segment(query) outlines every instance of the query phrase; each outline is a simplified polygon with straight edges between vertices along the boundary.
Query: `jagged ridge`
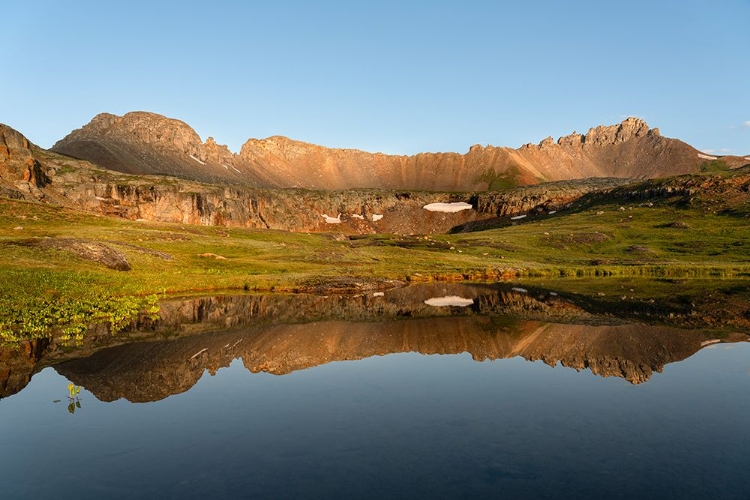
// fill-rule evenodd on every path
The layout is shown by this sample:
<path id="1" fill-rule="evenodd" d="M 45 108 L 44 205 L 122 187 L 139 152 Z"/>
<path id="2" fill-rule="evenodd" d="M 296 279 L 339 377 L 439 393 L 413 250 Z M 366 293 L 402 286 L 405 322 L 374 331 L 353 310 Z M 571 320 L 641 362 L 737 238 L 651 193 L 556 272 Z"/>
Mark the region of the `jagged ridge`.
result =
<path id="1" fill-rule="evenodd" d="M 539 182 L 597 177 L 650 178 L 697 172 L 704 160 L 694 148 L 678 140 L 665 138 L 639 118 L 629 118 L 617 125 L 592 128 L 584 135 L 574 133 L 555 142 L 550 136 L 537 145 L 527 144 L 518 149 L 475 145 L 466 153 L 423 153 L 412 156 L 389 155 L 350 149 L 327 148 L 279 136 L 248 140 L 236 155 L 210 137 L 203 143 L 195 131 L 183 122 L 147 112 L 133 112 L 120 117 L 109 114 L 101 114 L 54 145 L 53 151 L 91 161 L 107 168 L 127 173 L 168 175 L 202 181 L 251 185 L 257 187 L 327 189 L 371 188 L 458 191 L 480 190 L 501 186 L 535 184 Z"/>

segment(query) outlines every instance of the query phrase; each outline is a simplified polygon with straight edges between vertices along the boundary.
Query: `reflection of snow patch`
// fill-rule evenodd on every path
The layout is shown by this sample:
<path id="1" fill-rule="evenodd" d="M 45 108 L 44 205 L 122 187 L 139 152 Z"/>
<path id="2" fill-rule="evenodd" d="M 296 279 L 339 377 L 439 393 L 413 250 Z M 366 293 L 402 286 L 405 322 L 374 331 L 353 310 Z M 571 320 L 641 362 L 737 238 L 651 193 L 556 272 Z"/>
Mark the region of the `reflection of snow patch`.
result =
<path id="1" fill-rule="evenodd" d="M 423 302 L 426 304 L 432 306 L 439 307 L 454 306 L 461 307 L 465 307 L 473 304 L 473 300 L 456 296 L 443 296 L 445 297 L 434 298 L 428 299 Z"/>
<path id="2" fill-rule="evenodd" d="M 523 288 L 517 287 L 513 287 L 512 290 L 520 293 L 527 293 L 528 291 L 528 290 Z"/>
<path id="3" fill-rule="evenodd" d="M 706 155 L 707 154 L 698 153 L 698 157 L 702 159 L 711 160 L 716 160 L 717 158 L 716 156 Z"/>
<path id="4" fill-rule="evenodd" d="M 556 213 L 558 211 L 554 210 L 553 211 L 549 211 L 548 214 L 551 215 Z"/>
<path id="5" fill-rule="evenodd" d="M 355 214 L 350 215 L 354 218 L 361 219 L 359 220 L 364 220 L 364 216 L 363 215 Z"/>
<path id="6" fill-rule="evenodd" d="M 522 219 L 528 216 L 526 215 L 520 215 L 512 217 L 511 216 L 511 220 L 517 220 Z"/>
<path id="7" fill-rule="evenodd" d="M 205 165 L 205 162 L 196 157 L 192 155 L 189 155 L 191 158 L 203 165 Z"/>
<path id="8" fill-rule="evenodd" d="M 455 202 L 451 203 L 433 203 L 422 206 L 426 210 L 436 212 L 455 213 L 463 210 L 472 209 L 472 205 L 464 202 Z"/>
<path id="9" fill-rule="evenodd" d="M 331 217 L 325 214 L 322 214 L 322 216 L 325 220 L 326 223 L 331 224 L 338 224 L 342 222 L 340 218 L 341 214 L 338 215 L 338 217 Z"/>
<path id="10" fill-rule="evenodd" d="M 552 296 L 557 296 L 559 295 L 555 292 L 550 292 L 549 295 Z"/>
<path id="11" fill-rule="evenodd" d="M 381 214 L 373 214 L 372 217 L 373 222 L 381 220 L 383 217 L 383 215 Z"/>
<path id="12" fill-rule="evenodd" d="M 384 292 L 374 292 L 373 295 L 373 297 L 384 297 Z"/>

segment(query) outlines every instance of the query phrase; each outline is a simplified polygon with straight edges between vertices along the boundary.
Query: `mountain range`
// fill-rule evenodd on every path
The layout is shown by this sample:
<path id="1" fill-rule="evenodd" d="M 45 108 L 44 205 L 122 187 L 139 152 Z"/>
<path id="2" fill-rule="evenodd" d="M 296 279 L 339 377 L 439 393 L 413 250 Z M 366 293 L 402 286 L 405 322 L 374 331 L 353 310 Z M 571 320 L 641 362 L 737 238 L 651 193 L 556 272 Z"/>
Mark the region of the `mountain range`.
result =
<path id="1" fill-rule="evenodd" d="M 164 175 L 210 183 L 227 183 L 263 188 L 349 189 L 356 188 L 399 189 L 441 191 L 473 191 L 536 184 L 542 182 L 599 177 L 610 177 L 644 179 L 698 172 L 703 164 L 717 158 L 702 153 L 681 140 L 662 137 L 658 129 L 649 127 L 644 120 L 631 117 L 616 125 L 591 128 L 585 135 L 576 133 L 555 140 L 549 137 L 536 144 L 529 144 L 516 148 L 474 145 L 465 153 L 422 153 L 412 156 L 389 155 L 350 149 L 335 149 L 293 140 L 282 136 L 248 140 L 236 154 L 210 137 L 204 143 L 192 128 L 184 122 L 148 112 L 132 112 L 124 115 L 100 114 L 85 126 L 72 132 L 53 146 L 52 151 L 92 162 L 108 169 L 131 174 Z M 740 157 L 723 157 L 733 168 L 746 162 Z"/>

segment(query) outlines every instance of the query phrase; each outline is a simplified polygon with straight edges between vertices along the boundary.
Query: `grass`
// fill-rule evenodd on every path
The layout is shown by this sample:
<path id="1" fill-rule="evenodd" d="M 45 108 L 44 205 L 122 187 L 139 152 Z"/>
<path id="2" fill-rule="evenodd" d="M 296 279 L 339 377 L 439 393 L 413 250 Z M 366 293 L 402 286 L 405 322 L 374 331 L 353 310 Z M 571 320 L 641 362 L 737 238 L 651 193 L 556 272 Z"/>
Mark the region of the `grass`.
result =
<path id="1" fill-rule="evenodd" d="M 366 278 L 378 277 L 411 281 L 518 278 L 556 281 L 558 288 L 577 288 L 580 278 L 614 276 L 612 294 L 623 281 L 647 278 L 750 278 L 750 221 L 746 204 L 727 210 L 709 200 L 688 206 L 668 199 L 659 202 L 620 204 L 605 200 L 552 215 L 530 216 L 515 225 L 480 232 L 424 236 L 368 235 L 342 240 L 330 235 L 140 222 L 98 216 L 42 204 L 0 199 L 0 336 L 7 341 L 44 335 L 52 330 L 77 336 L 91 320 L 108 321 L 115 328 L 139 309 L 154 307 L 156 295 L 227 290 L 293 290 L 305 280 L 331 278 L 343 275 Z M 97 263 L 80 259 L 65 251 L 21 244 L 26 240 L 45 237 L 86 239 L 106 243 L 125 254 L 133 269 L 129 272 L 114 271 Z M 173 260 L 163 260 L 154 251 L 170 254 Z M 203 254 L 216 254 L 224 259 L 207 257 Z"/>

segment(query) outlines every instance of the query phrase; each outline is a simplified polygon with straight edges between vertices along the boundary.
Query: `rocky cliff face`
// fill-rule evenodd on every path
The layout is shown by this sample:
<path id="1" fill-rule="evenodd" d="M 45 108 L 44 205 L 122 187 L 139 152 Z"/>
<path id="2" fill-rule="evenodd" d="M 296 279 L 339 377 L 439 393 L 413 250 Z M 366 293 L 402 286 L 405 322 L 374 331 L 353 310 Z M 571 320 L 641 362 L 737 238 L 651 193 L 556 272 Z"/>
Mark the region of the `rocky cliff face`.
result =
<path id="1" fill-rule="evenodd" d="M 147 220 L 202 225 L 358 234 L 384 233 L 403 234 L 419 234 L 440 233 L 474 227 L 481 223 L 523 214 L 545 214 L 564 209 L 587 193 L 608 191 L 627 183 L 616 179 L 601 179 L 583 182 L 573 181 L 530 186 L 502 192 L 475 194 L 469 193 L 441 193 L 418 191 L 354 190 L 311 191 L 298 189 L 272 190 L 233 186 L 225 187 L 188 182 L 156 184 L 141 180 L 119 182 L 96 176 L 84 182 L 69 182 L 64 190 L 66 200 L 81 209 L 134 220 Z M 427 204 L 462 202 L 472 205 L 470 209 L 452 213 L 424 210 Z"/>
<path id="2" fill-rule="evenodd" d="M 585 135 L 575 133 L 555 141 L 549 137 L 537 145 L 528 144 L 518 149 L 489 146 L 473 146 L 466 154 L 450 153 L 424 153 L 412 156 L 398 156 L 347 149 L 332 149 L 276 136 L 265 139 L 249 139 L 236 155 L 210 138 L 204 144 L 193 130 L 182 122 L 151 113 L 133 112 L 121 117 L 106 114 L 95 117 L 92 122 L 61 140 L 52 149 L 57 152 L 88 160 L 110 169 L 129 173 L 170 175 L 188 179 L 272 188 L 343 189 L 366 188 L 446 191 L 470 191 L 551 181 L 597 177 L 646 178 L 696 172 L 704 161 L 695 149 L 680 141 L 662 137 L 657 129 L 650 129 L 642 119 L 629 118 L 617 125 L 594 127 Z"/>
<path id="3" fill-rule="evenodd" d="M 28 193 L 39 193 L 38 188 L 45 186 L 49 180 L 45 174 L 41 165 L 32 152 L 33 145 L 20 132 L 0 123 L 0 194 L 16 198 L 22 195 L 12 193 L 16 191 Z"/>

